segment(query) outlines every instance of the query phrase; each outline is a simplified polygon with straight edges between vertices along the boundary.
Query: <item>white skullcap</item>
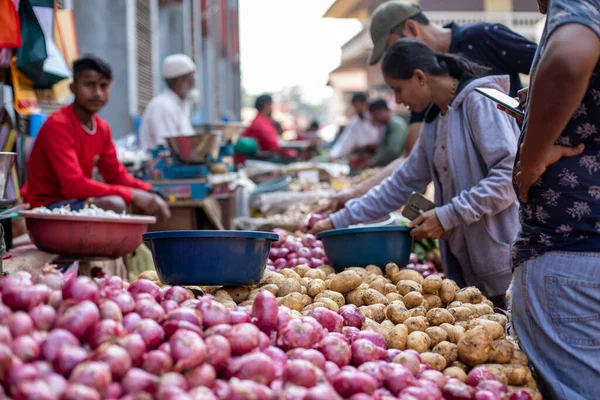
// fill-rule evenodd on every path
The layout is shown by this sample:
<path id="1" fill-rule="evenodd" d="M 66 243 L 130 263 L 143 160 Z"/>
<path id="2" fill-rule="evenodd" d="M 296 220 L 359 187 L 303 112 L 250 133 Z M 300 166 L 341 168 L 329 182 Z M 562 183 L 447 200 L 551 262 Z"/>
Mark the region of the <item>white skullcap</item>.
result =
<path id="1" fill-rule="evenodd" d="M 163 78 L 167 79 L 171 79 L 186 75 L 195 72 L 196 68 L 195 64 L 190 57 L 184 54 L 174 54 L 169 56 L 164 59 L 162 68 Z"/>

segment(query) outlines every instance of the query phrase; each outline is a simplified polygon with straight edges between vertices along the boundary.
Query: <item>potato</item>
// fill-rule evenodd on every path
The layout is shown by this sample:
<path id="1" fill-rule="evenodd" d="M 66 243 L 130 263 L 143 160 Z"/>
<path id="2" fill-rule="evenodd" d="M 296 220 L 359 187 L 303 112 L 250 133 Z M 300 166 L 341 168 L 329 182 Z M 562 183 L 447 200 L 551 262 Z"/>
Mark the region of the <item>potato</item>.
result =
<path id="1" fill-rule="evenodd" d="M 376 304 L 365 307 L 369 310 L 370 317 L 369 315 L 369 317 L 378 323 L 382 323 L 385 319 L 385 313 L 386 305 L 380 304 Z M 365 316 L 367 315 L 366 313 Z"/>
<path id="2" fill-rule="evenodd" d="M 529 380 L 533 378 L 530 370 L 526 366 L 520 365 L 515 365 L 509 364 L 505 366 L 506 373 L 508 380 L 508 384 L 516 386 L 522 386 L 526 385 Z"/>
<path id="3" fill-rule="evenodd" d="M 396 285 L 393 284 L 386 280 L 386 283 L 384 287 L 384 294 L 386 295 L 391 293 L 398 294 Z"/>
<path id="4" fill-rule="evenodd" d="M 425 317 L 427 312 L 426 308 L 423 306 L 419 306 L 409 310 L 410 316 L 411 317 Z"/>
<path id="5" fill-rule="evenodd" d="M 303 301 L 303 295 L 298 292 L 293 292 L 283 297 L 278 298 L 278 306 L 284 306 L 296 311 L 300 311 L 304 308 Z"/>
<path id="6" fill-rule="evenodd" d="M 302 287 L 299 282 L 299 280 L 296 280 L 291 278 L 287 278 L 283 283 L 283 284 L 279 286 L 279 290 L 277 294 L 277 297 L 284 297 L 289 294 L 292 293 L 296 293 L 294 292 L 300 293 L 301 291 L 301 287 Z"/>
<path id="7" fill-rule="evenodd" d="M 391 329 L 388 335 L 387 340 L 388 348 L 392 348 L 402 350 L 406 348 L 407 339 L 409 334 L 407 325 L 402 324 L 398 324 Z"/>
<path id="8" fill-rule="evenodd" d="M 312 297 L 307 295 L 308 294 L 302 294 L 302 302 L 305 308 L 308 305 L 313 303 L 313 301 Z"/>
<path id="9" fill-rule="evenodd" d="M 460 368 L 456 367 L 448 367 L 450 368 L 446 368 L 443 372 L 444 375 L 450 378 L 454 378 L 457 379 L 462 382 L 466 382 L 467 376 L 466 372 Z"/>
<path id="10" fill-rule="evenodd" d="M 450 314 L 454 317 L 456 321 L 466 321 L 470 319 L 473 313 L 473 311 L 467 307 L 461 306 L 460 307 L 452 308 L 448 310 Z"/>
<path id="11" fill-rule="evenodd" d="M 364 269 L 366 268 L 358 267 L 351 267 L 349 268 L 348 268 L 344 271 L 353 271 L 357 273 L 361 278 L 361 280 L 365 280 L 370 274 L 369 272 Z"/>
<path id="12" fill-rule="evenodd" d="M 369 289 L 369 284 L 365 282 L 364 282 L 356 289 L 365 290 Z"/>
<path id="13" fill-rule="evenodd" d="M 476 326 L 481 326 L 485 329 L 489 336 L 493 340 L 498 340 L 506 337 L 504 328 L 498 322 L 491 321 L 484 319 L 478 318 L 469 322 L 469 328 L 472 328 Z"/>
<path id="14" fill-rule="evenodd" d="M 514 347 L 512 343 L 505 339 L 501 339 L 492 342 L 492 344 L 488 358 L 488 362 L 493 363 L 504 364 L 510 362 L 513 356 L 514 352 Z"/>
<path id="15" fill-rule="evenodd" d="M 409 311 L 408 311 L 403 303 L 399 301 L 395 301 L 387 306 L 385 312 L 386 318 L 395 324 L 401 324 L 410 317 Z"/>
<path id="16" fill-rule="evenodd" d="M 385 320 L 380 323 L 380 325 L 384 328 L 390 330 L 394 328 L 395 326 L 392 322 L 388 320 Z"/>
<path id="17" fill-rule="evenodd" d="M 297 310 L 290 310 L 289 315 L 294 319 L 301 318 L 302 316 L 301 312 Z"/>
<path id="18" fill-rule="evenodd" d="M 379 292 L 383 294 L 385 294 L 385 288 L 386 282 L 385 278 L 381 277 L 378 277 L 371 281 L 368 288 L 376 290 Z"/>
<path id="19" fill-rule="evenodd" d="M 356 289 L 346 295 L 345 299 L 347 304 L 352 304 L 358 307 L 364 306 L 365 304 L 363 297 L 365 290 L 363 289 Z"/>
<path id="20" fill-rule="evenodd" d="M 407 308 L 411 309 L 422 305 L 424 300 L 423 295 L 419 292 L 414 291 L 416 292 L 411 292 L 406 294 L 403 299 L 403 301 Z"/>
<path id="21" fill-rule="evenodd" d="M 311 271 L 311 269 L 309 266 L 305 265 L 297 265 L 299 266 L 295 266 L 293 269 L 299 276 L 303 278 L 308 271 Z"/>
<path id="22" fill-rule="evenodd" d="M 518 349 L 514 348 L 514 345 L 513 347 L 513 355 L 510 361 L 510 364 L 515 364 L 527 366 L 529 365 L 529 360 L 525 353 Z"/>
<path id="23" fill-rule="evenodd" d="M 456 344 L 446 341 L 442 341 L 435 346 L 432 351 L 443 356 L 446 361 L 447 365 L 450 365 L 458 359 L 458 347 Z"/>
<path id="24" fill-rule="evenodd" d="M 293 279 L 299 282 L 301 278 L 299 274 L 297 274 L 294 270 L 285 268 L 286 269 L 281 270 L 280 274 L 289 279 Z"/>
<path id="25" fill-rule="evenodd" d="M 320 302 L 316 302 L 305 306 L 302 311 L 303 313 L 303 314 L 318 307 L 323 307 L 327 308 L 327 307 L 324 303 Z"/>
<path id="26" fill-rule="evenodd" d="M 442 285 L 442 278 L 438 275 L 430 275 L 424 279 L 422 284 L 423 292 L 423 293 L 430 294 L 436 294 L 441 287 Z"/>
<path id="27" fill-rule="evenodd" d="M 455 298 L 458 287 L 455 282 L 449 279 L 445 279 L 442 281 L 442 285 L 439 291 L 439 295 L 442 301 L 447 304 L 451 303 Z"/>
<path id="28" fill-rule="evenodd" d="M 266 271 L 263 276 L 259 284 L 261 286 L 269 284 L 274 284 L 278 286 L 282 284 L 285 280 L 287 278 L 283 275 L 276 272 L 268 271 Z"/>
<path id="29" fill-rule="evenodd" d="M 408 280 L 400 280 L 396 285 L 398 292 L 399 293 L 404 296 L 411 292 L 417 292 L 421 293 L 422 291 L 422 286 L 416 282 Z"/>
<path id="30" fill-rule="evenodd" d="M 323 265 L 315 268 L 324 272 L 326 276 L 330 274 L 335 273 L 335 269 L 332 266 L 328 265 Z"/>
<path id="31" fill-rule="evenodd" d="M 326 277 L 324 272 L 320 270 L 315 269 L 311 269 L 305 273 L 303 277 L 307 279 L 319 279 L 324 280 L 325 278 Z"/>
<path id="32" fill-rule="evenodd" d="M 247 301 L 240 303 L 239 306 L 248 308 L 249 306 L 249 310 L 252 310 L 252 305 L 253 307 L 254 300 L 247 300 Z"/>
<path id="33" fill-rule="evenodd" d="M 304 287 L 307 287 L 308 285 L 313 279 L 305 277 L 304 277 L 302 278 L 301 279 L 299 283 Z"/>
<path id="34" fill-rule="evenodd" d="M 307 294 L 312 297 L 314 297 L 326 290 L 326 286 L 324 281 L 320 279 L 314 279 L 310 281 L 306 287 L 307 291 Z"/>
<path id="35" fill-rule="evenodd" d="M 505 315 L 501 314 L 490 314 L 480 317 L 482 318 L 488 320 L 497 322 L 503 326 L 505 329 L 508 322 L 508 318 Z"/>
<path id="36" fill-rule="evenodd" d="M 448 339 L 447 340 L 453 343 L 458 344 L 459 341 L 465 332 L 465 329 L 459 326 L 454 326 L 450 324 L 445 323 L 439 326 L 446 331 L 448 335 Z"/>
<path id="37" fill-rule="evenodd" d="M 372 289 L 367 289 L 363 294 L 363 300 L 366 305 L 381 304 L 383 304 L 388 305 L 389 303 L 386 297 L 381 293 L 376 290 Z"/>
<path id="38" fill-rule="evenodd" d="M 442 302 L 439 296 L 432 294 L 424 294 L 424 299 L 427 303 L 427 307 L 428 311 L 435 308 L 439 308 L 442 306 Z"/>
<path id="39" fill-rule="evenodd" d="M 160 282 L 160 280 L 155 270 L 147 270 L 138 275 L 138 279 L 144 279 L 149 280 L 153 282 Z"/>
<path id="40" fill-rule="evenodd" d="M 324 281 L 327 288 L 328 290 L 329 288 L 331 283 L 331 279 L 325 279 L 325 281 Z"/>
<path id="41" fill-rule="evenodd" d="M 318 299 L 318 302 L 325 304 L 325 307 L 332 311 L 337 312 L 339 309 L 340 308 L 336 302 L 330 298 L 324 297 L 322 297 Z"/>
<path id="42" fill-rule="evenodd" d="M 390 304 L 395 301 L 401 301 L 403 300 L 403 296 L 398 293 L 387 293 L 385 296 L 388 301 Z"/>
<path id="43" fill-rule="evenodd" d="M 474 287 L 468 287 L 459 290 L 456 294 L 455 299 L 464 303 L 478 304 L 482 302 L 484 298 L 481 292 L 478 288 Z"/>
<path id="44" fill-rule="evenodd" d="M 442 371 L 446 368 L 447 362 L 443 356 L 439 354 L 432 352 L 425 352 L 420 354 L 423 363 L 428 365 L 432 370 Z"/>
<path id="45" fill-rule="evenodd" d="M 387 276 L 390 280 L 392 276 L 398 274 L 400 271 L 400 269 L 397 264 L 393 263 L 388 263 L 385 268 L 385 276 Z M 397 283 L 397 280 L 396 282 L 393 283 Z"/>
<path id="46" fill-rule="evenodd" d="M 354 271 L 346 270 L 335 276 L 332 280 L 330 284 L 329 289 L 343 294 L 348 293 L 357 288 L 362 282 L 361 277 Z"/>
<path id="47" fill-rule="evenodd" d="M 486 298 L 485 297 L 481 304 L 485 304 L 489 306 L 493 309 L 495 306 L 492 301 L 491 301 Z"/>
<path id="48" fill-rule="evenodd" d="M 223 289 L 220 289 L 214 293 L 215 299 L 219 301 L 222 300 L 233 301 L 232 297 L 230 295 L 227 291 Z"/>
<path id="49" fill-rule="evenodd" d="M 223 289 L 227 291 L 232 299 L 238 304 L 248 299 L 250 291 L 248 287 L 242 286 L 237 286 L 233 287 L 224 287 Z"/>
<path id="50" fill-rule="evenodd" d="M 273 284 L 268 284 L 263 286 L 262 286 L 258 289 L 254 289 L 259 291 L 255 294 L 257 294 L 261 291 L 268 291 L 275 295 L 276 295 L 279 289 L 279 288 L 277 285 Z M 253 290 L 251 293 L 254 292 Z"/>
<path id="51" fill-rule="evenodd" d="M 424 279 L 422 275 L 418 272 L 413 270 L 407 269 L 401 269 L 397 275 L 398 276 L 400 280 L 409 280 L 419 283 L 417 284 L 422 284 L 422 283 Z"/>
<path id="52" fill-rule="evenodd" d="M 454 324 L 454 326 L 459 327 L 466 331 L 468 328 L 468 322 L 466 321 L 456 321 Z"/>
<path id="53" fill-rule="evenodd" d="M 325 290 L 317 295 L 313 300 L 317 300 L 323 297 L 328 298 L 334 301 L 338 306 L 338 308 L 343 306 L 344 304 L 345 306 L 345 299 L 343 295 L 341 293 L 330 290 Z"/>
<path id="54" fill-rule="evenodd" d="M 301 286 L 301 290 L 300 293 L 304 295 L 307 295 L 308 292 L 305 286 Z"/>
<path id="55" fill-rule="evenodd" d="M 445 309 L 439 308 L 435 308 L 428 311 L 426 315 L 428 321 L 430 325 L 438 326 L 444 323 L 454 324 L 455 319 L 449 311 Z"/>
<path id="56" fill-rule="evenodd" d="M 486 304 L 480 303 L 482 304 L 476 304 L 475 307 L 477 315 L 481 317 L 482 316 L 489 314 L 493 314 L 493 308 Z"/>
<path id="57" fill-rule="evenodd" d="M 505 365 L 499 364 L 483 364 L 480 366 L 487 368 L 496 378 L 499 381 L 505 385 L 508 385 L 508 379 L 506 371 Z"/>
<path id="58" fill-rule="evenodd" d="M 232 309 L 230 308 L 235 308 L 237 305 L 234 301 L 225 299 L 223 298 L 216 298 L 216 301 L 220 302 L 222 304 L 226 307 Z"/>
<path id="59" fill-rule="evenodd" d="M 424 317 L 410 317 L 404 321 L 404 324 L 408 327 L 409 333 L 416 331 L 420 331 L 425 332 L 425 330 L 428 326 L 427 319 Z"/>
<path id="60" fill-rule="evenodd" d="M 471 366 L 475 366 L 487 362 L 491 348 L 492 341 L 484 327 L 477 326 L 464 333 L 458 342 L 458 352 L 460 360 Z"/>
<path id="61" fill-rule="evenodd" d="M 414 350 L 420 353 L 422 353 L 428 350 L 431 342 L 431 340 L 428 335 L 424 332 L 418 331 L 414 331 L 408 335 L 407 340 L 406 348 Z"/>
<path id="62" fill-rule="evenodd" d="M 385 337 L 386 338 L 387 338 L 389 334 L 389 330 L 384 326 L 368 318 L 367 317 L 361 328 L 361 330 L 371 330 L 379 333 Z"/>
<path id="63" fill-rule="evenodd" d="M 431 340 L 431 346 L 435 346 L 441 342 L 446 341 L 448 337 L 448 333 L 443 329 L 437 326 L 433 327 L 428 327 L 425 331 L 425 333 L 427 333 Z"/>
<path id="64" fill-rule="evenodd" d="M 375 275 L 383 276 L 383 272 L 381 268 L 375 265 L 370 265 L 365 268 L 365 270 L 368 272 Z"/>
<path id="65" fill-rule="evenodd" d="M 470 369 L 470 367 L 464 363 L 460 361 L 457 360 L 451 364 L 452 367 L 456 367 L 461 369 L 464 371 L 466 371 Z"/>
<path id="66" fill-rule="evenodd" d="M 447 309 L 460 307 L 464 304 L 462 302 L 458 301 L 453 301 L 446 307 Z"/>

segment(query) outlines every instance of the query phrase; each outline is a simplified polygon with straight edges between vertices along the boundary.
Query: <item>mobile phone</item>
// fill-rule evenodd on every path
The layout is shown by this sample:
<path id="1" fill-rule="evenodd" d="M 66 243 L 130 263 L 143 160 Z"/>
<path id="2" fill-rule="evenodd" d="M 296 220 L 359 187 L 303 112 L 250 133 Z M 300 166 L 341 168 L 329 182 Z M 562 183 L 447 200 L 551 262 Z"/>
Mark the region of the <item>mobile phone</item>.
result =
<path id="1" fill-rule="evenodd" d="M 413 192 L 410 196 L 407 202 L 402 211 L 402 215 L 408 219 L 412 221 L 419 217 L 423 213 L 430 210 L 434 209 L 437 205 L 428 199 L 423 195 L 419 193 Z"/>
<path id="2" fill-rule="evenodd" d="M 485 88 L 479 87 L 474 90 L 485 96 L 515 113 L 524 118 L 524 112 L 519 102 L 515 99 L 503 93 L 498 90 L 490 88 Z"/>

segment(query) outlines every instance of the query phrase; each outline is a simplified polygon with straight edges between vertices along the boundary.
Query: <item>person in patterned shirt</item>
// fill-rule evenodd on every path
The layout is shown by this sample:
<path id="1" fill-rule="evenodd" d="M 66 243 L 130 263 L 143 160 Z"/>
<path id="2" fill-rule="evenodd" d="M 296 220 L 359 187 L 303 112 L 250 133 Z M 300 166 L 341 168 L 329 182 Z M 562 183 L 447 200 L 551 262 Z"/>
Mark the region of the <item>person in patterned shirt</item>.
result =
<path id="1" fill-rule="evenodd" d="M 524 125 L 513 175 L 514 187 L 520 201 L 520 221 L 522 226 L 513 245 L 512 322 L 520 343 L 535 368 L 541 390 L 545 399 L 598 399 L 597 386 L 600 381 L 600 64 L 600 0 L 538 0 L 541 12 L 547 12 L 546 27 L 531 70 L 532 83 L 526 106 Z"/>

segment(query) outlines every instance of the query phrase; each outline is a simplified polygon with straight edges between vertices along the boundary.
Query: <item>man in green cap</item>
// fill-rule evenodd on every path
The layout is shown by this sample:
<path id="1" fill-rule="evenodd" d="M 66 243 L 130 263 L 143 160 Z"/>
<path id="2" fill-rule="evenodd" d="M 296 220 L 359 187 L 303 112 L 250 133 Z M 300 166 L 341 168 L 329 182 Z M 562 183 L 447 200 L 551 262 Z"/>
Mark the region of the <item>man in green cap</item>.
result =
<path id="1" fill-rule="evenodd" d="M 379 5 L 372 14 L 370 20 L 370 33 L 374 46 L 369 58 L 369 64 L 373 65 L 378 63 L 387 49 L 397 41 L 403 38 L 415 38 L 426 44 L 436 52 L 458 54 L 474 62 L 489 68 L 492 75 L 509 75 L 511 82 L 510 95 L 516 97 L 518 92 L 522 87 L 519 74 L 528 74 L 532 64 L 537 47 L 536 43 L 532 42 L 501 24 L 485 22 L 470 23 L 460 26 L 453 22 L 444 26 L 433 25 L 419 6 L 402 1 L 392 0 Z M 338 193 L 322 211 L 335 211 L 342 208 L 348 200 L 359 197 L 391 175 L 396 168 L 404 161 L 402 157 L 391 163 L 378 174 L 356 186 Z M 405 146 L 405 154 L 409 153 L 418 137 L 425 113 L 411 112 L 410 123 Z"/>

